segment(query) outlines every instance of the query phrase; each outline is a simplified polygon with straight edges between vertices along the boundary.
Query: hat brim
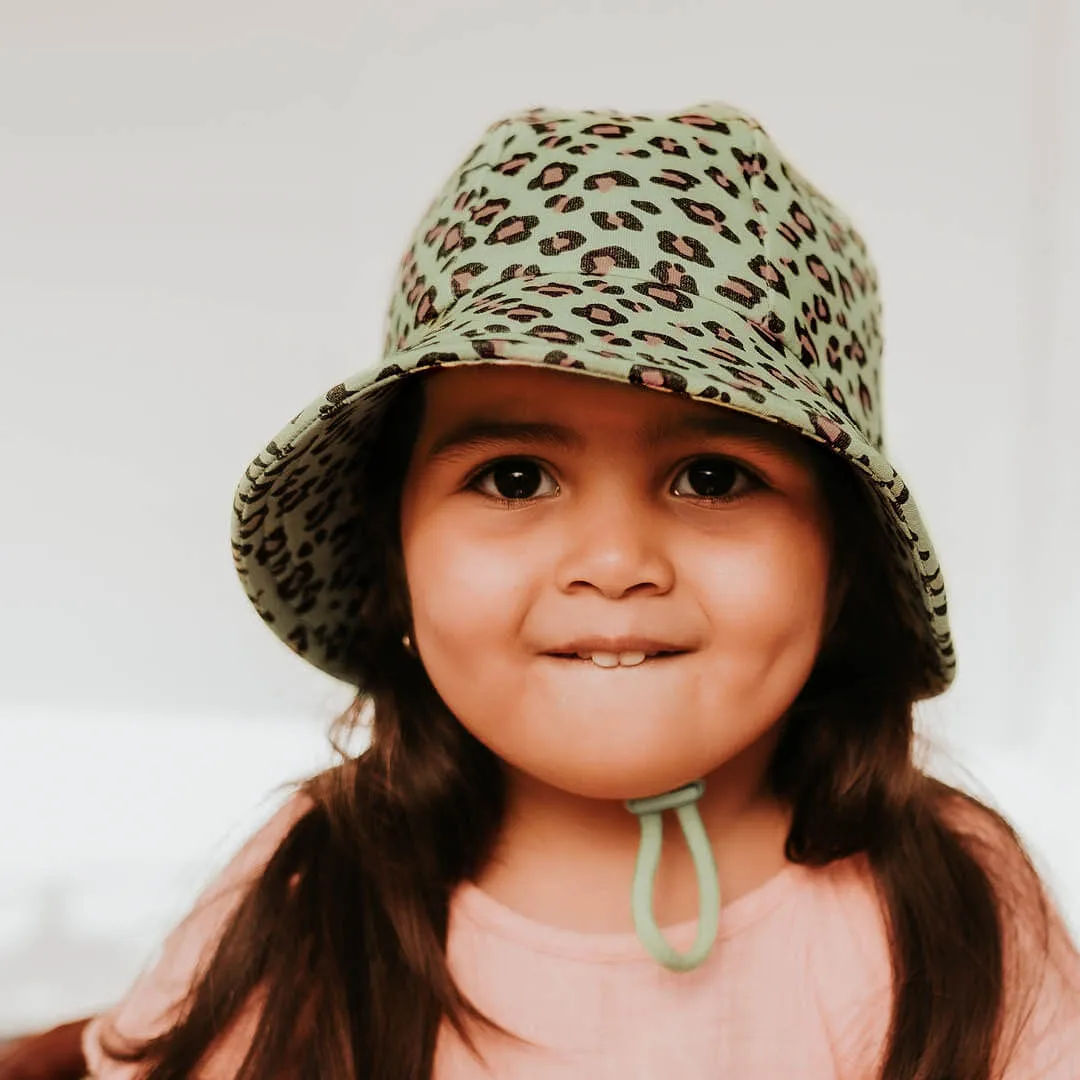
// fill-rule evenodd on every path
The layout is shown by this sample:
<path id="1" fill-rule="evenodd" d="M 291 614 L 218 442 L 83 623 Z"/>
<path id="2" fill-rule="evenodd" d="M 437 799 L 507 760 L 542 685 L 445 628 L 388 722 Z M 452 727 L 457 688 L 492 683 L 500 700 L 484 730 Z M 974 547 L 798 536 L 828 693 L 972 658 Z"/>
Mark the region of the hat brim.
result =
<path id="1" fill-rule="evenodd" d="M 348 649 L 365 573 L 348 541 L 364 511 L 348 478 L 363 464 L 365 447 L 374 439 L 383 407 L 405 379 L 425 371 L 459 365 L 512 365 L 562 369 L 601 379 L 687 396 L 782 424 L 842 455 L 862 474 L 877 497 L 871 501 L 890 538 L 903 616 L 923 646 L 927 671 L 923 697 L 939 693 L 953 681 L 956 666 L 940 565 L 915 501 L 903 479 L 855 419 L 826 394 L 813 366 L 808 368 L 779 337 L 731 306 L 710 302 L 710 336 L 687 333 L 676 314 L 658 331 L 656 316 L 637 318 L 632 310 L 615 330 L 600 330 L 591 341 L 560 328 L 582 324 L 582 297 L 552 281 L 547 292 L 529 279 L 514 279 L 493 290 L 465 296 L 434 324 L 417 328 L 418 338 L 386 354 L 378 364 L 338 383 L 296 415 L 249 464 L 234 493 L 231 535 L 234 563 L 247 596 L 260 616 L 289 648 L 325 673 L 359 688 L 359 675 L 350 668 Z"/>

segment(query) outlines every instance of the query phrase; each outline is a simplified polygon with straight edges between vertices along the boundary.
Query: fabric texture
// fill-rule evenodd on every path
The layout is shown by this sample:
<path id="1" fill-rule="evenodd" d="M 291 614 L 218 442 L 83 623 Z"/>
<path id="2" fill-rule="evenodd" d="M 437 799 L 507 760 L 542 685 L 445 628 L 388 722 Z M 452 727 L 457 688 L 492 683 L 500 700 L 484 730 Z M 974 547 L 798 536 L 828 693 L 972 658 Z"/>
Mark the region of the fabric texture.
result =
<path id="1" fill-rule="evenodd" d="M 364 532 L 367 512 L 356 477 L 380 464 L 369 460 L 382 413 L 406 380 L 452 365 L 521 365 L 565 371 L 568 393 L 580 378 L 599 378 L 731 409 L 786 426 L 843 457 L 866 487 L 885 532 L 901 618 L 909 628 L 924 676 L 921 697 L 935 696 L 951 684 L 956 666 L 941 566 L 911 491 L 885 454 L 881 395 L 882 313 L 877 277 L 867 246 L 847 215 L 792 164 L 757 119 L 724 102 L 707 102 L 667 115 L 537 107 L 493 122 L 441 187 L 414 230 L 392 287 L 382 358 L 329 389 L 294 416 L 246 467 L 234 493 L 231 536 L 234 564 L 246 594 L 265 623 L 296 655 L 361 691 L 365 676 L 350 649 L 377 573 Z"/>
<path id="2" fill-rule="evenodd" d="M 467 882 L 453 896 L 447 951 L 452 973 L 466 994 L 493 1019 L 536 1044 L 520 1046 L 481 1031 L 477 1037 L 486 1064 L 477 1062 L 447 1023 L 440 1032 L 432 1080 L 655 1080 L 659 1076 L 785 1078 L 805 1080 L 872 1080 L 881 1064 L 892 998 L 886 927 L 863 857 L 855 856 L 817 870 L 793 864 L 723 909 L 716 946 L 706 963 L 691 973 L 673 973 L 656 965 L 634 933 L 595 934 L 542 925 L 522 916 Z M 82 1045 L 94 1080 L 136 1080 L 140 1069 L 105 1058 L 99 1040 L 106 1024 L 126 1036 L 145 1036 L 162 1030 L 201 962 L 209 958 L 224 919 L 309 802 L 297 794 L 241 849 L 165 942 L 160 954 L 115 1007 L 86 1028 Z M 1080 1075 L 1080 959 L 1056 916 L 1061 968 L 1049 967 L 1005 1080 L 1076 1080 Z M 259 1018 L 256 1001 L 210 1049 L 196 1080 L 227 1080 L 235 1075 Z M 686 948 L 695 933 L 694 921 L 664 929 L 677 948 Z"/>

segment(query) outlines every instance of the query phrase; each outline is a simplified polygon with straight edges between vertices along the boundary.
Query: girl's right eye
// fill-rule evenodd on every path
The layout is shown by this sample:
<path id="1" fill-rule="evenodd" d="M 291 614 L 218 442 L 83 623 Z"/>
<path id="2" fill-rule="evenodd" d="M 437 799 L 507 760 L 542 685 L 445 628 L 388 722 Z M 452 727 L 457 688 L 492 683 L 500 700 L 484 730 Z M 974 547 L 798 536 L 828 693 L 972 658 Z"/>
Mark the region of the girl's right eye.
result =
<path id="1" fill-rule="evenodd" d="M 479 491 L 508 508 L 519 508 L 529 505 L 539 497 L 522 493 L 534 489 L 536 473 L 550 474 L 532 458 L 514 457 L 492 462 L 473 475 L 467 487 Z M 691 461 L 678 475 L 693 476 L 696 482 L 715 487 L 719 476 L 719 487 L 726 488 L 733 479 L 737 489 L 739 477 L 749 481 L 751 490 L 765 485 L 746 467 L 726 456 L 713 454 L 700 457 Z M 678 494 L 712 504 L 728 503 L 738 499 L 744 493 L 738 491 L 734 494 Z M 495 481 L 496 493 L 484 490 L 481 485 L 489 478 Z M 559 494 L 559 487 L 556 480 L 552 494 Z"/>
<path id="2" fill-rule="evenodd" d="M 524 489 L 531 489 L 535 472 L 547 473 L 537 462 L 528 458 L 506 458 L 488 465 L 475 474 L 467 486 L 471 489 L 480 490 L 481 481 L 491 477 L 507 477 L 506 483 L 496 483 L 496 487 L 501 493 L 493 494 L 487 491 L 482 492 L 508 508 L 529 505 L 537 496 L 519 494 Z M 558 494 L 559 488 L 556 481 L 553 494 Z M 502 492 L 510 492 L 515 494 L 507 495 Z"/>

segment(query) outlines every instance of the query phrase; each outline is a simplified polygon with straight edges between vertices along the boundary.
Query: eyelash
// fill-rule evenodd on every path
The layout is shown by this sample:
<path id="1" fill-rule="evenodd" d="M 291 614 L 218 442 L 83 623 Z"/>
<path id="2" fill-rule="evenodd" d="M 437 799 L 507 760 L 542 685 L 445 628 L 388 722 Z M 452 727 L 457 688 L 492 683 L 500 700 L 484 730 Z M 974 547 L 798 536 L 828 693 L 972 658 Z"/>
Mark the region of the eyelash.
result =
<path id="1" fill-rule="evenodd" d="M 472 474 L 466 485 L 466 490 L 474 490 L 488 499 L 507 509 L 521 509 L 550 496 L 536 496 L 520 499 L 512 499 L 479 491 L 479 484 L 499 466 L 516 462 L 528 462 L 536 465 L 546 472 L 546 467 L 537 459 L 521 455 L 514 455 L 490 461 Z M 766 486 L 754 472 L 740 462 L 724 455 L 714 454 L 700 456 L 691 460 L 682 467 L 676 477 L 680 476 L 693 465 L 701 461 L 720 461 L 734 466 L 737 471 L 752 482 L 752 490 Z M 720 504 L 731 503 L 745 496 L 743 494 L 720 496 L 680 496 L 680 498 L 695 499 L 706 504 Z"/>

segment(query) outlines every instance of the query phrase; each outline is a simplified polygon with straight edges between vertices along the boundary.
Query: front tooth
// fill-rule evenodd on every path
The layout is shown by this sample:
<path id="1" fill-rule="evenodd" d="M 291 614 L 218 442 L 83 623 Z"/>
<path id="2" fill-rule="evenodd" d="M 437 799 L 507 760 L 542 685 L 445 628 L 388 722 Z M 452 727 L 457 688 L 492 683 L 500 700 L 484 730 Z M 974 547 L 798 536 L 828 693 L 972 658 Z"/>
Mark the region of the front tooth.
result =
<path id="1" fill-rule="evenodd" d="M 613 653 L 608 653 L 599 652 L 591 654 L 586 654 L 587 658 L 591 660 L 595 665 L 606 668 L 611 668 L 619 666 L 619 658 L 617 654 Z"/>
<path id="2" fill-rule="evenodd" d="M 635 666 L 643 662 L 647 655 L 643 652 L 628 652 L 620 654 L 596 652 L 592 654 L 582 653 L 578 654 L 580 658 L 589 659 L 598 666 L 606 668 L 612 668 L 618 666 Z"/>

